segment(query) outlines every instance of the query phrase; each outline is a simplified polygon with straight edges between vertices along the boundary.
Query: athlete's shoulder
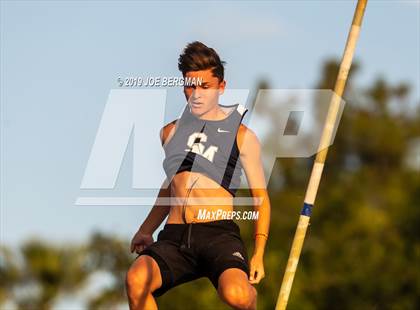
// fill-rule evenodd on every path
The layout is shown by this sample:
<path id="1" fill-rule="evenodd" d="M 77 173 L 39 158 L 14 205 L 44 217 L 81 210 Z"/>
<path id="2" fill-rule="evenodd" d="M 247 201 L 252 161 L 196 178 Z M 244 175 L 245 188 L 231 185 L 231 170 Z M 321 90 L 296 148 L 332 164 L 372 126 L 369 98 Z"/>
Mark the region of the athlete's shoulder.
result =
<path id="1" fill-rule="evenodd" d="M 258 138 L 254 131 L 250 129 L 250 128 L 243 124 L 240 124 L 237 135 L 237 138 L 242 140 L 246 137 L 250 137 L 250 138 L 258 140 Z"/>
<path id="2" fill-rule="evenodd" d="M 171 137 L 175 128 L 177 120 L 178 119 L 175 119 L 161 128 L 160 135 L 162 145 L 164 145 L 167 141 L 167 139 Z"/>
<path id="3" fill-rule="evenodd" d="M 253 132 L 250 128 L 243 124 L 240 124 L 240 126 L 237 133 L 237 144 L 241 154 L 250 151 L 255 151 L 260 149 L 260 143 L 258 138 L 254 131 Z"/>

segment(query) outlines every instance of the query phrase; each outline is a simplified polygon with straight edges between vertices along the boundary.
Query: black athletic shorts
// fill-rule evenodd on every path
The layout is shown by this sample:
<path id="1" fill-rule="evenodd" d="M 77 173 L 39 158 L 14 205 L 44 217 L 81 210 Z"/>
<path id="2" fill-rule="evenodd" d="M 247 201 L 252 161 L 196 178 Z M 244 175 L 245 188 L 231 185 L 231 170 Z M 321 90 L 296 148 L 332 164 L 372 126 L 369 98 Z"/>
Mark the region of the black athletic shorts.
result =
<path id="1" fill-rule="evenodd" d="M 218 284 L 218 279 L 222 272 L 229 268 L 239 268 L 249 275 L 249 267 L 247 253 L 245 246 L 240 235 L 240 230 L 237 224 L 231 220 L 219 220 L 214 222 L 183 224 L 166 224 L 163 230 L 159 232 L 157 241 L 152 244 L 142 251 L 138 256 L 145 255 L 151 256 L 157 263 L 160 269 L 162 280 L 162 286 L 153 292 L 154 297 L 160 296 L 170 289 L 178 285 L 203 277 L 208 277 L 217 290 Z"/>

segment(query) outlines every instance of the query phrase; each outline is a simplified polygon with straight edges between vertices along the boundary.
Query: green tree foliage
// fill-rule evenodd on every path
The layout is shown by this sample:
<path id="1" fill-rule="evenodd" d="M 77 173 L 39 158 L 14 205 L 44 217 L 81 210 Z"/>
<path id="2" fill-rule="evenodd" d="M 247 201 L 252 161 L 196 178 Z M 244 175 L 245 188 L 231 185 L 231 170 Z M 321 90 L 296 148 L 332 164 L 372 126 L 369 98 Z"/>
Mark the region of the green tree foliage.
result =
<path id="1" fill-rule="evenodd" d="M 369 87 L 361 91 L 355 90 L 350 83 L 344 98 L 347 102 L 335 141 L 330 149 L 319 190 L 313 215 L 290 299 L 289 309 L 420 309 L 420 207 L 420 176 L 418 171 L 407 167 L 404 160 L 408 151 L 407 146 L 409 142 L 420 136 L 419 126 L 420 120 L 419 114 L 392 113 L 391 104 L 395 101 L 401 105 L 408 94 L 409 86 L 402 84 L 395 86 L 389 85 L 380 77 Z M 302 203 L 310 169 L 302 176 L 302 167 L 308 166 L 307 159 L 280 159 L 277 167 L 283 171 L 284 187 L 279 190 L 271 189 L 273 204 L 272 228 L 266 261 L 268 278 L 260 287 L 260 304 L 266 310 L 274 307 L 287 257 L 295 227 L 298 216 L 299 207 Z M 325 64 L 318 87 L 332 89 L 338 70 L 338 62 L 330 61 Z M 351 84 L 352 74 L 348 80 Z"/>
<path id="2" fill-rule="evenodd" d="M 65 292 L 70 293 L 75 291 L 88 276 L 88 272 L 83 268 L 84 252 L 80 247 L 72 245 L 65 247 L 57 247 L 40 240 L 30 240 L 21 247 L 21 254 L 18 258 L 6 249 L 2 249 L 0 261 L 1 261 L 0 271 L 1 275 L 0 302 L 4 302 L 7 299 L 13 299 L 19 309 L 50 309 L 54 300 L 60 292 Z"/>
<path id="3" fill-rule="evenodd" d="M 88 268 L 91 273 L 100 270 L 109 272 L 113 277 L 114 281 L 112 286 L 105 289 L 96 296 L 88 301 L 88 308 L 93 310 L 96 309 L 113 308 L 126 300 L 125 289 L 125 275 L 133 259 L 129 251 L 129 246 L 128 242 L 122 241 L 117 238 L 99 233 L 94 233 L 86 249 L 88 253 Z"/>

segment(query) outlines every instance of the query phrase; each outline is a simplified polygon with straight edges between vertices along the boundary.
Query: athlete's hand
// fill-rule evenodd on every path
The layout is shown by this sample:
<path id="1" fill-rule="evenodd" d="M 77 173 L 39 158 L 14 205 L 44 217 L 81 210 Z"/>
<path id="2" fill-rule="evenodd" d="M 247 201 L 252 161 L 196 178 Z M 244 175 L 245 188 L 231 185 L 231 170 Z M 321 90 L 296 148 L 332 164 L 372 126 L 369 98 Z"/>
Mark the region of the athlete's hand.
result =
<path id="1" fill-rule="evenodd" d="M 144 249 L 154 242 L 152 235 L 143 233 L 139 230 L 138 230 L 136 234 L 134 236 L 131 242 L 131 253 L 135 252 L 134 251 L 138 254 Z"/>
<path id="2" fill-rule="evenodd" d="M 250 271 L 249 282 L 252 284 L 258 284 L 263 277 L 264 279 L 265 274 L 264 269 L 263 256 L 261 255 L 256 255 L 254 254 L 250 262 Z"/>

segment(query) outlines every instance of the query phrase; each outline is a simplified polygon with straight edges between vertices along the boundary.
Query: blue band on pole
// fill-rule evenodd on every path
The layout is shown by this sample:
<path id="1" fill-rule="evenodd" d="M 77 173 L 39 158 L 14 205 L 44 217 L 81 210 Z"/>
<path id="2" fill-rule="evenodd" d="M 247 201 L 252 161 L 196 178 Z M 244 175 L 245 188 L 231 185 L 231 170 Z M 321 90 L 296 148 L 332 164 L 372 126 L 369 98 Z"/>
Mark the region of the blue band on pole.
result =
<path id="1" fill-rule="evenodd" d="M 301 215 L 304 215 L 310 217 L 312 213 L 312 209 L 313 205 L 305 203 L 304 203 L 301 213 Z"/>

